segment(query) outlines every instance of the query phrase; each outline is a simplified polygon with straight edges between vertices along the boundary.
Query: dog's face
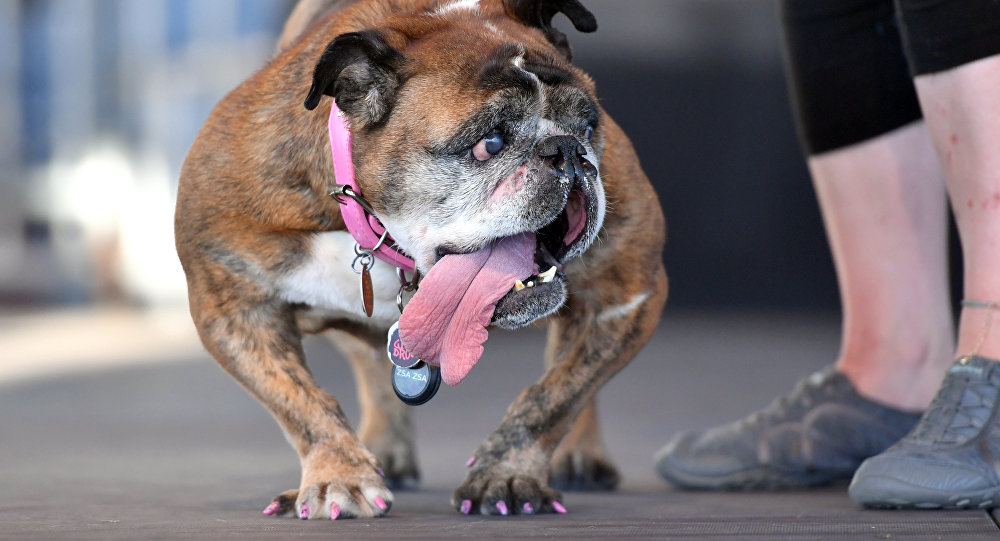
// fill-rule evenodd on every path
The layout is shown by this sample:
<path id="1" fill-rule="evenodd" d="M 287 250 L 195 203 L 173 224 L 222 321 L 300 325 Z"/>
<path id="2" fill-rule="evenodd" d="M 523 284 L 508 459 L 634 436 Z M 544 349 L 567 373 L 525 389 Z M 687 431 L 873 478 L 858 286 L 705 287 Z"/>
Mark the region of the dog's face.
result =
<path id="1" fill-rule="evenodd" d="M 534 286 L 511 290 L 496 306 L 493 323 L 510 328 L 521 326 L 558 309 L 566 299 L 564 264 L 582 254 L 592 244 L 604 220 L 605 202 L 599 169 L 603 148 L 603 129 L 591 79 L 570 63 L 564 37 L 548 25 L 554 10 L 539 20 L 522 20 L 518 8 L 537 14 L 530 2 L 447 0 L 417 13 L 387 19 L 384 27 L 338 36 L 328 47 L 318 65 L 306 107 L 317 105 L 320 93 L 332 95 L 351 120 L 357 183 L 392 236 L 425 273 L 445 254 L 475 252 L 498 240 L 530 231 L 536 235 L 535 261 L 543 277 L 523 277 Z M 543 272 L 556 266 L 552 279 Z"/>

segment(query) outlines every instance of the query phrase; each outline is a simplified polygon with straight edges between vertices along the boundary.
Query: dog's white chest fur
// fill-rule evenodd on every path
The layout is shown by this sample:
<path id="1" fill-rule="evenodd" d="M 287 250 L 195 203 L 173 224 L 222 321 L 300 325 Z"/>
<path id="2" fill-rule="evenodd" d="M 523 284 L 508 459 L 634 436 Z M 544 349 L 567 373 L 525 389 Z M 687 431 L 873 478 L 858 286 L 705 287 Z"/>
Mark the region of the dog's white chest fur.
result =
<path id="1" fill-rule="evenodd" d="M 374 296 L 374 308 L 372 318 L 367 318 L 363 312 L 361 296 L 360 277 L 350 268 L 355 256 L 355 241 L 349 233 L 344 231 L 317 233 L 311 241 L 308 257 L 297 267 L 279 278 L 278 285 L 281 297 L 288 302 L 304 304 L 338 318 L 342 317 L 386 327 L 398 320 L 400 314 L 395 300 L 400 284 L 395 267 L 376 258 L 371 274 Z"/>

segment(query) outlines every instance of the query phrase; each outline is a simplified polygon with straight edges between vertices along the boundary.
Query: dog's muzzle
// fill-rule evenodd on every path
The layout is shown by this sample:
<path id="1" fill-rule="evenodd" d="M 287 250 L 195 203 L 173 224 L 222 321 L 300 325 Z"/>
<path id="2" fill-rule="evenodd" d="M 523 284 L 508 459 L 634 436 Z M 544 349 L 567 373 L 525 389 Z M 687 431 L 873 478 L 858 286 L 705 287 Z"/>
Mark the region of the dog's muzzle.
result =
<path id="1" fill-rule="evenodd" d="M 546 138 L 539 142 L 536 148 L 536 154 L 545 161 L 549 162 L 555 174 L 563 179 L 563 185 L 568 192 L 565 196 L 566 205 L 554 220 L 537 231 L 541 249 L 561 266 L 570 259 L 579 255 L 586 247 L 595 224 L 598 194 L 595 188 L 598 181 L 598 169 L 586 158 L 587 150 L 577 139 L 569 135 L 559 135 Z"/>
<path id="2" fill-rule="evenodd" d="M 545 137 L 536 147 L 536 155 L 551 166 L 559 185 L 560 199 L 565 202 L 551 222 L 536 231 L 537 244 L 535 259 L 537 268 L 549 270 L 517 281 L 512 290 L 498 301 L 492 323 L 497 326 L 512 329 L 523 326 L 558 309 L 565 301 L 567 293 L 566 284 L 567 277 L 563 271 L 565 263 L 581 254 L 591 243 L 599 226 L 598 200 L 601 196 L 598 187 L 599 181 L 597 168 L 586 158 L 587 150 L 577 139 L 569 135 Z"/>

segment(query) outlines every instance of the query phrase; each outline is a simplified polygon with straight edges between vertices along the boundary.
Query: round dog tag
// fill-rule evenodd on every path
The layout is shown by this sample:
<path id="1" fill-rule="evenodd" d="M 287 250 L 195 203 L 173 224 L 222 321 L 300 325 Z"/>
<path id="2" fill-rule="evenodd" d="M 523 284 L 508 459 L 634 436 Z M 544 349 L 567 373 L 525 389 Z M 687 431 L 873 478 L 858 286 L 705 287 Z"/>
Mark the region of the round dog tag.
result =
<path id="1" fill-rule="evenodd" d="M 394 392 L 405 403 L 412 406 L 424 404 L 436 394 L 441 382 L 440 369 L 436 366 L 429 365 L 419 360 L 418 364 L 411 368 L 394 366 L 392 372 L 392 384 Z"/>
<path id="2" fill-rule="evenodd" d="M 387 354 L 393 364 L 398 367 L 406 368 L 410 368 L 423 361 L 409 352 L 402 343 L 399 334 L 399 323 L 398 321 L 389 328 L 387 343 Z"/>

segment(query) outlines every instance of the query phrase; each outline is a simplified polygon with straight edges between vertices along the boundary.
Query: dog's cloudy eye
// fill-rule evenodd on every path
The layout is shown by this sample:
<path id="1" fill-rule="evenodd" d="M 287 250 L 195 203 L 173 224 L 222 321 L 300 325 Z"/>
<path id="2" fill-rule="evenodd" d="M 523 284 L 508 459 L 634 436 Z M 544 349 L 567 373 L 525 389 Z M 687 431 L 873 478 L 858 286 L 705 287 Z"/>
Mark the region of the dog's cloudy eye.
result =
<path id="1" fill-rule="evenodd" d="M 501 135 L 498 131 L 494 131 L 489 135 L 478 142 L 473 146 L 472 151 L 473 156 L 479 161 L 486 161 L 500 152 L 504 145 L 504 141 Z"/>
<path id="2" fill-rule="evenodd" d="M 585 136 L 588 141 L 592 140 L 594 133 L 594 128 L 592 125 L 588 125 L 585 132 Z"/>

